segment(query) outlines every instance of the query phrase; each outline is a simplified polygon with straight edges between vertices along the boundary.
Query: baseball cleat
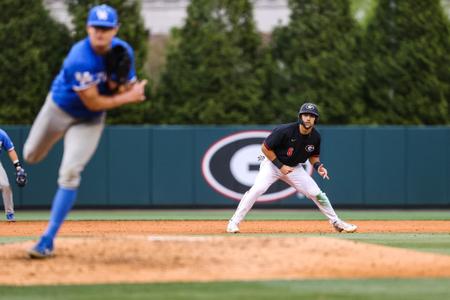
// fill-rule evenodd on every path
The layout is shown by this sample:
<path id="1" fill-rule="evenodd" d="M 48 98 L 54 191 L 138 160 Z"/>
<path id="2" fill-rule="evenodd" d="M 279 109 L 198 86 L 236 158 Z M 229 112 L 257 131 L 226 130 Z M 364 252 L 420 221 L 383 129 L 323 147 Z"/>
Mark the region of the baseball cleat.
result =
<path id="1" fill-rule="evenodd" d="M 41 238 L 37 244 L 31 249 L 28 252 L 30 258 L 40 259 L 52 257 L 53 255 L 53 240 L 45 237 L 41 237 Z"/>
<path id="2" fill-rule="evenodd" d="M 6 216 L 6 220 L 9 222 L 15 222 L 16 220 L 15 221 L 15 217 L 14 213 L 7 213 Z"/>
<path id="3" fill-rule="evenodd" d="M 335 229 L 335 230 L 339 232 L 352 233 L 356 231 L 357 230 L 357 226 L 349 223 L 347 223 L 341 220 L 337 220 L 331 223 L 332 222 L 330 222 Z"/>
<path id="4" fill-rule="evenodd" d="M 239 233 L 240 229 L 239 230 L 238 224 L 235 223 L 231 221 L 229 221 L 227 228 L 227 232 L 230 233 Z"/>

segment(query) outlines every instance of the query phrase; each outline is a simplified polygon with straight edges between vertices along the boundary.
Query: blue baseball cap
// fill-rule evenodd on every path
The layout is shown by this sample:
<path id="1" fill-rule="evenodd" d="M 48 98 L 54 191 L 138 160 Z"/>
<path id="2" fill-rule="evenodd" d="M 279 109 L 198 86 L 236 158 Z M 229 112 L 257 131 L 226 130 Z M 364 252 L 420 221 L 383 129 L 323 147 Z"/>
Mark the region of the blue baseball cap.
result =
<path id="1" fill-rule="evenodd" d="M 118 16 L 116 10 L 110 6 L 103 4 L 104 5 L 99 5 L 91 8 L 88 15 L 87 24 L 89 26 L 94 26 L 109 27 L 113 28 L 118 26 Z"/>

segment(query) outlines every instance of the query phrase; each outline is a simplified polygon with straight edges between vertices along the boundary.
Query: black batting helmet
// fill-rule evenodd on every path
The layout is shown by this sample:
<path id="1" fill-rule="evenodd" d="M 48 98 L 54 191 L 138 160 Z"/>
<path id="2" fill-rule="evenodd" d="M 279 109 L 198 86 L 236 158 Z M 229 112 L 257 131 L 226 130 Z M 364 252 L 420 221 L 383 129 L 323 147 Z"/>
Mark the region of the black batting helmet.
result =
<path id="1" fill-rule="evenodd" d="M 298 114 L 299 115 L 308 113 L 316 116 L 316 120 L 315 122 L 316 124 L 319 118 L 319 112 L 316 104 L 312 103 L 304 103 L 301 107 Z"/>

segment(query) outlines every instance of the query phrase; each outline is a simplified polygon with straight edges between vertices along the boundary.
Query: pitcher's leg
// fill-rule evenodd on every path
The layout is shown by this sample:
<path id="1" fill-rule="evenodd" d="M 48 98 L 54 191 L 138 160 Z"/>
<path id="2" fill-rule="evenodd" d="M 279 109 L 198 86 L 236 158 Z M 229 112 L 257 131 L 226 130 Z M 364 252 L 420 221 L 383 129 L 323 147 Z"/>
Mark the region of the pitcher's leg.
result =
<path id="1" fill-rule="evenodd" d="M 24 160 L 32 164 L 41 161 L 48 153 L 53 146 L 63 135 L 70 124 L 74 122 L 73 118 L 64 112 L 55 104 L 51 98 L 51 94 L 49 94 L 44 105 L 41 109 L 38 115 L 34 121 L 32 127 L 24 145 L 23 154 Z"/>
<path id="2" fill-rule="evenodd" d="M 49 223 L 45 232 L 36 246 L 28 252 L 31 258 L 45 258 L 51 256 L 53 251 L 53 241 L 68 214 L 76 200 L 77 190 L 80 183 L 80 174 L 96 150 L 104 125 L 104 116 L 92 122 L 75 124 L 67 130 L 64 142 L 64 153 L 58 179 L 59 187 L 53 200 Z"/>
<path id="3" fill-rule="evenodd" d="M 266 159 L 260 164 L 260 170 L 256 178 L 253 186 L 245 193 L 238 206 L 233 216 L 230 220 L 229 227 L 233 227 L 237 230 L 228 230 L 228 232 L 238 232 L 239 230 L 237 226 L 245 217 L 251 209 L 258 197 L 265 193 L 269 187 L 278 179 L 280 174 L 279 170 L 269 161 Z"/>
<path id="4" fill-rule="evenodd" d="M 71 189 L 77 189 L 81 180 L 81 173 L 95 152 L 99 143 L 104 126 L 104 116 L 102 116 L 89 123 L 81 123 L 71 126 L 66 132 L 64 140 L 64 152 L 59 172 L 58 182 L 59 186 Z"/>
<path id="5" fill-rule="evenodd" d="M 46 232 L 44 235 L 52 239 L 54 238 L 67 215 L 71 209 L 76 199 L 77 191 L 81 178 L 81 173 L 88 162 L 93 155 L 98 145 L 104 126 L 104 116 L 93 122 L 76 124 L 70 127 L 66 133 L 64 143 L 64 152 L 58 180 L 59 188 L 55 196 L 52 207 L 49 224 Z"/>

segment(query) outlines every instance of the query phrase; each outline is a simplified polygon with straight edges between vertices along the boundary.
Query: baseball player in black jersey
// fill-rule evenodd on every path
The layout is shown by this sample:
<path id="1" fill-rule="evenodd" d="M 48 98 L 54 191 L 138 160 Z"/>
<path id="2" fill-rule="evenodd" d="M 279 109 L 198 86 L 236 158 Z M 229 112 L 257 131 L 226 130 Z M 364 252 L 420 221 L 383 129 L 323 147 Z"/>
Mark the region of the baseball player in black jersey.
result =
<path id="1" fill-rule="evenodd" d="M 312 103 L 304 103 L 299 110 L 299 122 L 286 124 L 276 127 L 272 132 L 265 140 L 262 146 L 262 151 L 265 157 L 260 166 L 259 172 L 251 189 L 247 191 L 241 200 L 235 213 L 228 223 L 227 232 L 231 233 L 235 233 L 239 232 L 239 224 L 250 210 L 257 199 L 276 181 L 280 179 L 293 187 L 300 193 L 313 200 L 320 210 L 328 219 L 334 228 L 339 232 L 355 232 L 358 226 L 342 221 L 336 214 L 326 194 L 320 189 L 315 181 L 304 169 L 301 165 L 308 159 L 320 176 L 325 179 L 329 179 L 328 172 L 320 160 L 320 153 L 321 137 L 318 131 L 314 127 L 319 118 L 319 112 L 317 106 Z"/>

